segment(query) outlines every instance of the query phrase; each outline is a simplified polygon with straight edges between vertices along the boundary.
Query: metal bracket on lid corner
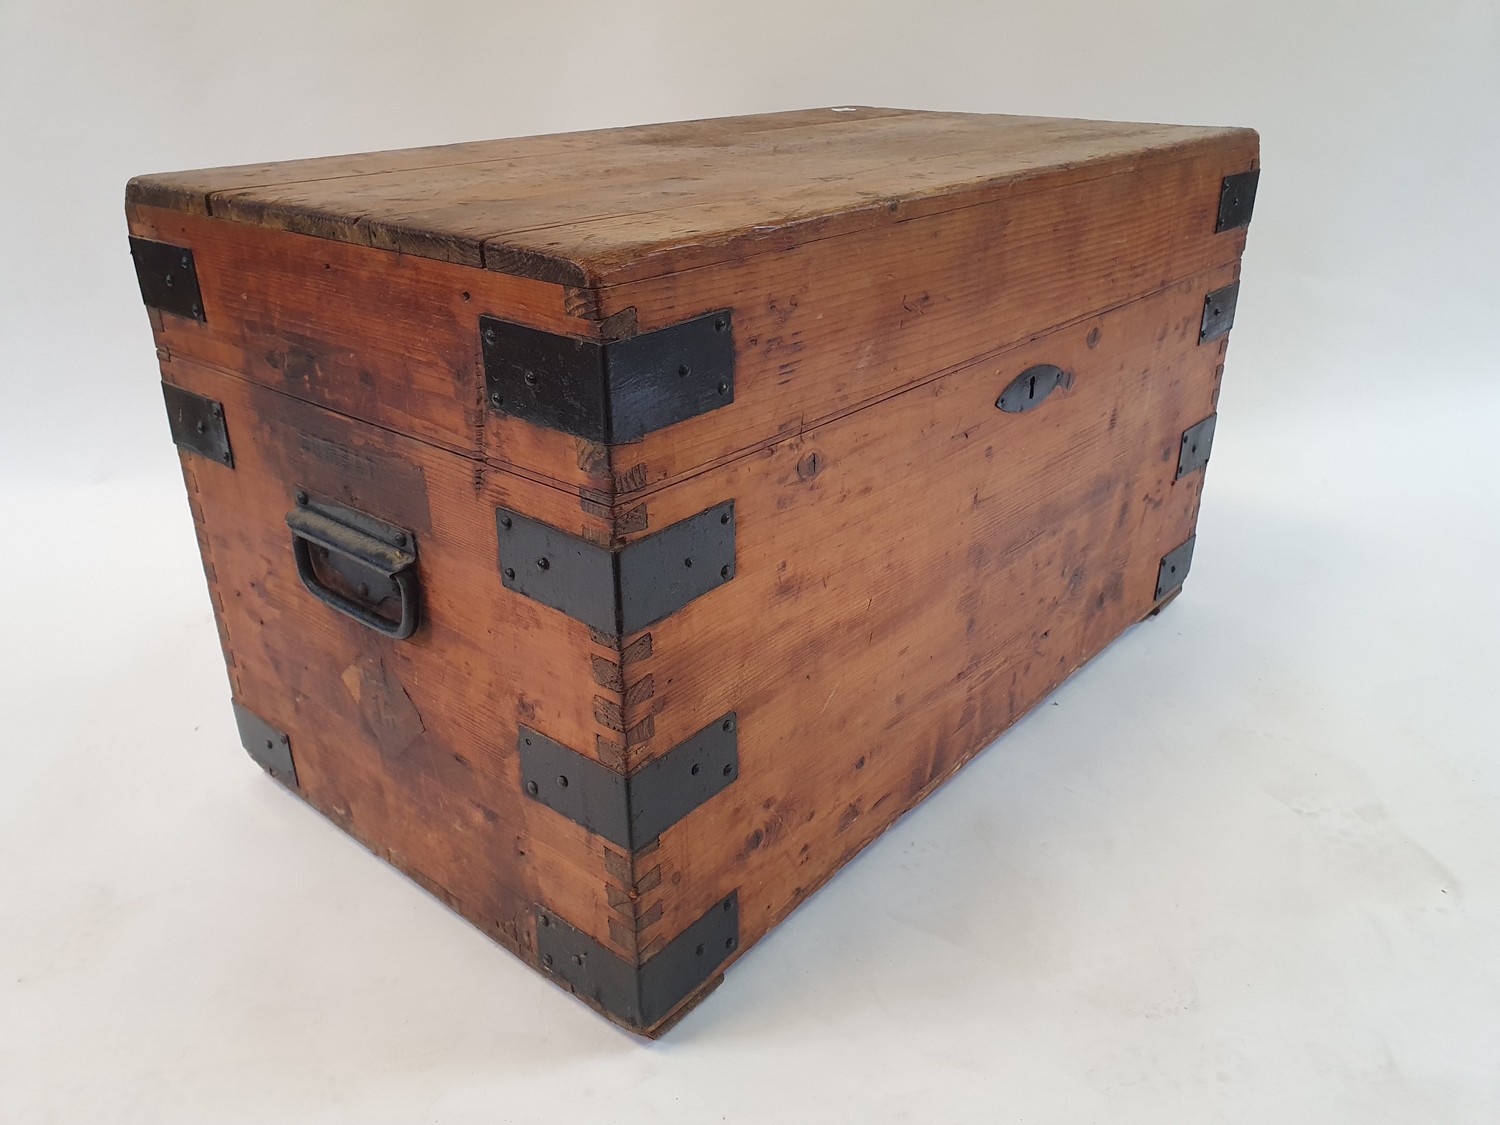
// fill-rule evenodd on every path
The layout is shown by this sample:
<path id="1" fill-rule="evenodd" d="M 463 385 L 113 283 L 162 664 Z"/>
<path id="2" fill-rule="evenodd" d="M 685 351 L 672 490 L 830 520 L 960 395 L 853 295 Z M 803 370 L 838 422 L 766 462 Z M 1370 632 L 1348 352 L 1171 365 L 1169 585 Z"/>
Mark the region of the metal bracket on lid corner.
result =
<path id="1" fill-rule="evenodd" d="M 1258 168 L 1227 176 L 1222 181 L 1216 228 L 1217 233 L 1248 226 L 1252 217 L 1260 172 Z"/>
<path id="2" fill-rule="evenodd" d="M 188 248 L 131 236 L 129 242 L 142 299 L 148 307 L 201 322 L 205 319 L 193 252 Z"/>
<path id="3" fill-rule="evenodd" d="M 242 743 L 250 757 L 274 778 L 290 788 L 297 789 L 298 782 L 289 736 L 260 717 L 237 701 L 231 701 Z"/>
<path id="4" fill-rule="evenodd" d="M 479 322 L 488 404 L 495 411 L 605 445 L 637 441 L 649 433 L 734 402 L 735 353 L 731 310 L 721 311 L 624 339 L 601 342 L 560 335 L 482 315 Z"/>
<path id="5" fill-rule="evenodd" d="M 737 717 L 733 711 L 628 775 L 621 773 L 522 724 L 517 739 L 522 785 L 525 794 L 629 852 L 636 852 L 735 781 L 738 775 Z"/>
<path id="6" fill-rule="evenodd" d="M 644 1031 L 659 1023 L 710 979 L 739 947 L 738 892 L 730 892 L 646 961 L 636 964 L 619 956 L 551 911 L 539 907 L 536 913 L 537 951 L 542 970 L 570 989 L 575 995 L 633 1029 Z"/>
<path id="7" fill-rule="evenodd" d="M 612 550 L 504 508 L 496 511 L 500 566 L 505 587 L 557 609 L 602 632 L 623 637 L 676 612 L 695 599 L 731 580 L 735 570 L 735 530 L 734 501 L 726 501 L 641 539 Z"/>

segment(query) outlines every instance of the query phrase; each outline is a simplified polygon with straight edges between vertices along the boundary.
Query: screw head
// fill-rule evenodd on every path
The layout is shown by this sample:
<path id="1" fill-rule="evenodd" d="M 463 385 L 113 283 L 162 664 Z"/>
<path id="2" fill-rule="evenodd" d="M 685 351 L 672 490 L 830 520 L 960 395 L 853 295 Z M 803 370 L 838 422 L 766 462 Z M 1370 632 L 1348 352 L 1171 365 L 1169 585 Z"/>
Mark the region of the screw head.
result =
<path id="1" fill-rule="evenodd" d="M 298 505 L 305 505 L 308 503 L 309 499 L 307 492 L 299 490 L 295 495 L 295 500 Z"/>
<path id="2" fill-rule="evenodd" d="M 483 331 L 483 338 L 486 344 L 494 344 L 497 338 L 495 329 L 492 327 L 486 327 Z"/>
<path id="3" fill-rule="evenodd" d="M 195 430 L 201 436 L 207 432 L 207 424 L 201 420 L 196 423 Z"/>
<path id="4" fill-rule="evenodd" d="M 542 570 L 546 570 L 550 568 L 550 560 L 545 556 L 538 559 L 536 563 L 537 567 Z"/>
<path id="5" fill-rule="evenodd" d="M 525 789 L 528 794 L 535 796 L 539 791 L 539 785 L 534 781 L 528 781 L 525 786 Z M 543 924 L 547 924 L 544 919 Z"/>
<path id="6" fill-rule="evenodd" d="M 537 383 L 537 377 L 535 373 L 528 370 L 523 377 L 525 382 L 528 386 L 535 387 Z"/>
<path id="7" fill-rule="evenodd" d="M 403 547 L 407 545 L 408 541 L 407 535 L 403 532 L 398 532 L 394 537 L 394 541 L 397 546 Z"/>
<path id="8" fill-rule="evenodd" d="M 163 278 L 164 285 L 169 288 L 174 287 L 175 283 L 174 275 L 170 273 L 166 273 Z"/>
<path id="9" fill-rule="evenodd" d="M 502 515 L 499 520 L 501 527 L 508 530 L 512 527 L 513 522 L 511 517 Z"/>
<path id="10" fill-rule="evenodd" d="M 727 394 L 729 387 L 727 383 L 722 382 L 717 385 L 717 392 L 721 395 Z"/>
<path id="11" fill-rule="evenodd" d="M 722 728 L 726 733 L 735 729 L 735 719 L 732 717 L 724 720 L 722 724 Z"/>
<path id="12" fill-rule="evenodd" d="M 558 775 L 557 782 L 560 788 L 567 788 L 569 785 L 569 780 L 566 775 Z"/>
<path id="13" fill-rule="evenodd" d="M 502 406 L 504 401 L 502 394 L 498 391 L 492 391 L 489 395 L 489 401 L 492 406 L 497 408 Z"/>
<path id="14" fill-rule="evenodd" d="M 726 565 L 721 567 L 720 574 L 721 578 L 726 579 L 730 578 L 732 573 L 731 566 Z"/>
<path id="15" fill-rule="evenodd" d="M 503 572 L 505 578 L 513 580 L 516 575 L 514 568 L 505 568 Z"/>

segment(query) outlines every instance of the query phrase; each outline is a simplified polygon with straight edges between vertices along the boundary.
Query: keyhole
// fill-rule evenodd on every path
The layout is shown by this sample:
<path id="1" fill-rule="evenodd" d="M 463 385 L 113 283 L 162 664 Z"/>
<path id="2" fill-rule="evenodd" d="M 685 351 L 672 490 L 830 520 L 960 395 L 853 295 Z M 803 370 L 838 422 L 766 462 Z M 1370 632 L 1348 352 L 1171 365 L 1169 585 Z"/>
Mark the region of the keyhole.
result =
<path id="1" fill-rule="evenodd" d="M 1028 399 L 1034 399 L 1036 392 L 1036 376 L 1032 375 L 1028 381 Z"/>

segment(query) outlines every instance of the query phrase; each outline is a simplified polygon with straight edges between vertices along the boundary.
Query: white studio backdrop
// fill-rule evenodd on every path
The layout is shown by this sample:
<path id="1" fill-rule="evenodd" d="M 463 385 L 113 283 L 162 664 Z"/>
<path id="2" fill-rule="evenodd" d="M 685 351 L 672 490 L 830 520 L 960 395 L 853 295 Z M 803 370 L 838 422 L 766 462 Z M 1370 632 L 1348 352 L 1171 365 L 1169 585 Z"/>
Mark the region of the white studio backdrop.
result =
<path id="1" fill-rule="evenodd" d="M 0 685 L 7 762 L 0 774 L 0 1122 L 626 1121 L 1495 1122 L 1500 1110 L 1500 744 L 1490 715 L 1500 670 L 1500 598 L 1487 574 L 1500 554 L 1500 283 L 1500 8 L 1493 0 L 1044 3 L 362 3 L 0 0 L 0 504 L 7 531 Z M 1261 130 L 1263 167 L 1192 580 L 1167 615 L 1126 637 L 746 957 L 715 996 L 662 1043 L 647 1048 L 604 1025 L 260 779 L 242 757 L 125 238 L 122 186 L 133 173 L 847 103 L 1248 126 Z"/>

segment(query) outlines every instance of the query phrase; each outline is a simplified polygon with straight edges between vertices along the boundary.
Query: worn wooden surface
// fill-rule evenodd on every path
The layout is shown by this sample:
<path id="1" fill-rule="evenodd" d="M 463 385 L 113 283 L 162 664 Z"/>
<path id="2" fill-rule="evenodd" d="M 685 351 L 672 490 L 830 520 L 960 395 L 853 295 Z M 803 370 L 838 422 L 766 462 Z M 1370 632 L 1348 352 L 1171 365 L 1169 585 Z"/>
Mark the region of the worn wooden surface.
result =
<path id="1" fill-rule="evenodd" d="M 182 462 L 237 699 L 290 734 L 304 797 L 507 945 L 534 961 L 533 908 L 543 904 L 627 960 L 645 960 L 731 890 L 740 897 L 740 954 L 872 839 L 1127 627 L 1153 611 L 1158 561 L 1193 532 L 1203 473 L 1174 480 L 1181 432 L 1213 412 L 1227 339 L 1198 344 L 1204 294 L 1237 278 L 1245 231 L 1214 232 L 1222 177 L 1258 166 L 1253 132 L 862 110 L 698 122 L 134 180 L 127 210 L 133 233 L 193 248 L 207 322 L 151 314 L 165 379 L 224 402 L 236 469 L 185 454 Z M 733 405 L 609 448 L 498 415 L 486 408 L 477 322 L 483 312 L 570 337 L 616 339 L 732 307 L 737 356 Z M 735 577 L 637 635 L 609 638 L 505 588 L 498 575 L 495 507 L 503 506 L 608 546 L 635 540 L 727 499 L 736 502 Z M 730 710 L 740 716 L 738 779 L 637 853 L 626 854 L 521 793 L 514 742 L 522 722 L 622 772 L 641 767 Z M 413 639 L 395 643 L 327 609 L 300 586 L 284 517 L 299 486 L 416 531 L 427 621 Z M 1063 366 L 1072 383 L 1027 415 L 999 412 L 994 400 L 1015 375 L 1036 362 Z"/>
<path id="2" fill-rule="evenodd" d="M 1204 474 L 1174 480 L 1182 431 L 1213 412 L 1226 340 L 1197 344 L 1204 294 L 1233 279 L 1238 267 L 1227 265 L 1151 297 L 928 382 L 739 461 L 662 490 L 646 500 L 652 523 L 666 523 L 726 497 L 734 497 L 740 542 L 736 579 L 649 629 L 653 653 L 632 675 L 652 679 L 653 697 L 628 711 L 627 724 L 650 731 L 631 745 L 631 762 L 643 762 L 730 707 L 740 711 L 741 781 L 663 836 L 657 849 L 638 859 L 637 879 L 657 889 L 642 897 L 643 910 L 661 912 L 644 937 L 670 937 L 731 887 L 739 892 L 743 948 L 762 935 L 883 829 L 1153 607 L 1159 560 L 1192 534 Z M 1054 363 L 1073 373 L 1073 385 L 1028 414 L 1001 413 L 994 400 L 1015 375 L 1035 363 Z"/>
<path id="3" fill-rule="evenodd" d="M 142 177 L 129 188 L 132 200 L 593 288 L 683 270 L 891 221 L 891 206 L 909 216 L 971 205 L 1040 181 L 1054 186 L 1130 170 L 1254 134 L 1226 129 L 849 107 L 482 143 L 295 163 L 280 170 L 264 165 Z"/>
<path id="4" fill-rule="evenodd" d="M 923 215 L 906 206 L 881 208 L 879 225 L 836 237 L 813 238 L 779 251 L 605 288 L 586 290 L 138 204 L 129 206 L 132 233 L 194 248 L 207 323 L 158 316 L 157 343 L 168 351 L 227 368 L 344 413 L 582 491 L 601 502 L 650 489 L 872 401 L 930 375 L 1075 319 L 1118 305 L 1241 256 L 1244 231 L 1213 233 L 1222 177 L 1257 163 L 1253 133 L 1221 130 L 1219 135 L 1105 171 L 1053 162 L 1049 177 L 971 195 L 967 206 Z M 486 406 L 477 317 L 486 312 L 551 332 L 589 338 L 666 326 L 724 307 L 732 307 L 737 357 L 733 403 L 626 445 L 606 448 L 499 414 Z"/>
<path id="5" fill-rule="evenodd" d="M 524 510 L 574 534 L 607 537 L 608 526 L 567 492 L 482 467 L 462 456 L 350 420 L 201 364 L 175 358 L 162 363 L 166 380 L 222 402 L 236 462 L 233 469 L 188 452 L 181 458 L 236 699 L 290 734 L 301 790 L 313 805 L 508 946 L 528 956 L 532 947 L 531 910 L 543 902 L 625 957 L 636 953 L 629 870 L 610 845 L 522 796 L 515 750 L 518 722 L 525 722 L 587 754 L 614 745 L 619 733 L 596 717 L 624 706 L 622 665 L 639 657 L 642 645 L 622 659 L 618 643 L 504 588 L 498 573 L 495 508 Z M 425 623 L 412 639 L 394 642 L 324 606 L 304 589 L 296 573 L 285 516 L 299 487 L 364 511 L 416 533 Z"/>

